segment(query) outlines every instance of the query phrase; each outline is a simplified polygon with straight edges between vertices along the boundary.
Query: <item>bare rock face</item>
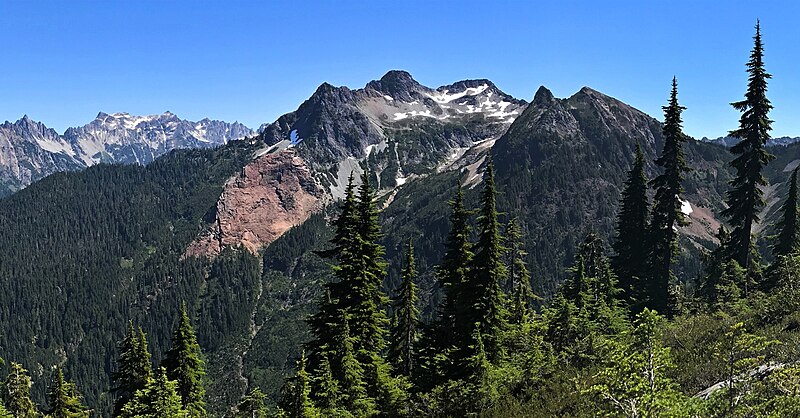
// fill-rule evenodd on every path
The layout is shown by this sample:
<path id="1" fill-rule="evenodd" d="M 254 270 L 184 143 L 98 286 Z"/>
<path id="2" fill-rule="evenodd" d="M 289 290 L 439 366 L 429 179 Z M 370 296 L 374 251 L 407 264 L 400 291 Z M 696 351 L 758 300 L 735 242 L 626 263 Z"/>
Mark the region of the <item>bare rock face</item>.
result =
<path id="1" fill-rule="evenodd" d="M 242 245 L 254 254 L 263 247 L 274 241 L 293 226 L 301 224 L 313 213 L 321 209 L 326 199 L 323 190 L 316 182 L 305 161 L 294 152 L 293 148 L 281 152 L 260 156 L 243 168 L 241 173 L 227 183 L 217 203 L 216 219 L 212 227 L 190 244 L 185 252 L 185 256 L 215 256 L 226 246 Z"/>

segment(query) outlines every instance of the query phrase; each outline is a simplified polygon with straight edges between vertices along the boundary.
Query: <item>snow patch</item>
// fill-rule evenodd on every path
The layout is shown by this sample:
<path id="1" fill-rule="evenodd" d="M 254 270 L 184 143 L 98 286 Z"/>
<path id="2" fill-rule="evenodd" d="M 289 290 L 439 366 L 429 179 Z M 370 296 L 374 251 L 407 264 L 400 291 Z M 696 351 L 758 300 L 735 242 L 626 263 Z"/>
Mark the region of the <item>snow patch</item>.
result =
<path id="1" fill-rule="evenodd" d="M 377 144 L 368 145 L 365 149 L 365 153 L 366 157 L 369 157 L 373 151 L 377 152 L 381 152 L 385 150 L 388 146 L 388 144 L 386 140 L 384 140 Z"/>
<path id="2" fill-rule="evenodd" d="M 385 100 L 389 101 L 393 101 L 394 100 L 391 96 L 385 95 L 383 96 Z"/>
<path id="3" fill-rule="evenodd" d="M 445 90 L 428 96 L 438 103 L 448 103 L 454 100 L 467 96 L 474 96 L 480 94 L 488 88 L 488 84 L 484 84 L 474 88 L 468 88 L 461 92 L 450 94 L 449 90 Z"/>
<path id="4" fill-rule="evenodd" d="M 425 109 L 427 110 L 421 111 L 414 110 L 409 112 L 404 112 L 394 113 L 394 121 L 397 121 L 412 117 L 420 116 L 425 117 L 436 118 L 436 116 L 432 114 L 430 109 Z"/>
<path id="5" fill-rule="evenodd" d="M 679 198 L 679 199 L 681 203 L 681 212 L 688 216 L 689 215 L 693 212 L 693 209 L 691 204 L 688 200 L 684 200 Z"/>

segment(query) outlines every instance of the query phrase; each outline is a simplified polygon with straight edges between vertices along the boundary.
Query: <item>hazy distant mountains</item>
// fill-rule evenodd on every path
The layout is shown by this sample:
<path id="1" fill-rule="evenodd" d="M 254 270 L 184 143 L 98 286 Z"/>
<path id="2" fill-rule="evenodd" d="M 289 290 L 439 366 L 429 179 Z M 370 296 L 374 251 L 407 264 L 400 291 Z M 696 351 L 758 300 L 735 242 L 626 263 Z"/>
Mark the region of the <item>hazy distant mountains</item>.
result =
<path id="1" fill-rule="evenodd" d="M 15 191 L 54 172 L 80 169 L 102 162 L 132 163 L 147 164 L 159 156 L 173 149 L 214 147 L 253 134 L 252 130 L 238 122 L 230 123 L 206 119 L 196 122 L 180 119 L 169 111 L 159 115 L 136 116 L 125 113 L 106 114 L 101 112 L 92 122 L 80 127 L 68 128 L 64 134 L 59 134 L 54 130 L 26 116 L 15 122 L 6 122 L 0 125 L 0 195 Z"/>
<path id="2" fill-rule="evenodd" d="M 793 137 L 783 136 L 785 137 L 773 138 L 767 142 L 767 146 L 784 146 L 792 144 L 800 141 L 800 137 Z M 701 140 L 723 145 L 729 147 L 737 143 L 740 139 L 728 136 L 727 136 L 714 139 L 710 139 L 705 137 Z"/>

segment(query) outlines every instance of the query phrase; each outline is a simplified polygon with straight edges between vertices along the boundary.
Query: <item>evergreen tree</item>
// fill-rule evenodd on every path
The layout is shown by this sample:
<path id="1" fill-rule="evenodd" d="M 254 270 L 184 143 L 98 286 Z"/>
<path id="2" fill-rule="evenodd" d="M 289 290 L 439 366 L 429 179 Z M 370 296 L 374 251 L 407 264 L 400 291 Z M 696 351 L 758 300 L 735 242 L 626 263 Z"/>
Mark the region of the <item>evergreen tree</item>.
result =
<path id="1" fill-rule="evenodd" d="M 562 291 L 566 299 L 575 304 L 578 309 L 590 304 L 600 301 L 608 305 L 614 304 L 618 295 L 617 279 L 613 272 L 608 257 L 606 256 L 602 240 L 596 233 L 590 232 L 578 247 L 575 263 L 569 270 L 571 275 L 564 284 Z"/>
<path id="2" fill-rule="evenodd" d="M 136 392 L 133 399 L 124 406 L 120 415 L 123 418 L 183 418 L 190 416 L 190 412 L 182 408 L 181 396 L 177 393 L 178 383 L 167 378 L 165 369 L 162 367 L 156 375 L 155 379 L 151 378 L 145 388 Z"/>
<path id="3" fill-rule="evenodd" d="M 655 192 L 650 231 L 649 275 L 643 302 L 648 307 L 662 314 L 671 315 L 670 309 L 675 306 L 668 289 L 673 279 L 671 265 L 677 250 L 677 231 L 674 227 L 685 224 L 684 215 L 681 208 L 680 194 L 684 191 L 681 184 L 688 169 L 683 150 L 683 145 L 687 138 L 682 131 L 681 113 L 685 108 L 679 105 L 677 95 L 677 81 L 673 77 L 670 99 L 668 105 L 664 107 L 665 117 L 663 132 L 665 143 L 660 157 L 654 162 L 665 170 L 651 182 Z"/>
<path id="4" fill-rule="evenodd" d="M 783 216 L 777 227 L 779 232 L 776 237 L 776 241 L 772 248 L 773 253 L 776 258 L 780 256 L 787 256 L 797 251 L 800 240 L 800 225 L 798 225 L 797 177 L 798 169 L 796 167 L 791 176 L 788 194 L 786 201 L 780 210 Z"/>
<path id="5" fill-rule="evenodd" d="M 114 416 L 118 416 L 126 403 L 132 399 L 137 391 L 145 388 L 148 382 L 152 378 L 151 359 L 145 334 L 140 328 L 137 333 L 134 329 L 133 324 L 129 321 L 127 332 L 119 347 L 119 357 L 116 371 L 111 375 L 116 385 L 113 390 L 116 396 L 114 407 Z"/>
<path id="6" fill-rule="evenodd" d="M 401 282 L 394 305 L 394 326 L 392 332 L 390 355 L 398 373 L 405 376 L 411 376 L 416 355 L 415 349 L 418 333 L 419 311 L 417 307 L 418 300 L 417 293 L 417 287 L 414 281 L 417 275 L 414 257 L 413 243 L 409 240 L 406 252 L 406 261 L 401 273 Z"/>
<path id="7" fill-rule="evenodd" d="M 730 164 L 736 171 L 736 176 L 730 182 L 731 187 L 727 195 L 727 208 L 721 213 L 728 218 L 732 229 L 728 247 L 729 256 L 735 260 L 746 270 L 750 270 L 751 233 L 753 225 L 759 221 L 758 213 L 765 204 L 761 187 L 767 185 L 762 173 L 763 168 L 774 158 L 765 148 L 772 122 L 767 116 L 772 106 L 766 96 L 767 88 L 767 80 L 771 78 L 764 68 L 763 55 L 763 45 L 760 32 L 760 24 L 757 23 L 753 49 L 746 69 L 749 75 L 747 91 L 744 100 L 732 103 L 733 107 L 742 113 L 739 123 L 739 128 L 730 132 L 730 136 L 741 140 L 729 150 L 737 157 Z"/>
<path id="8" fill-rule="evenodd" d="M 493 164 L 490 159 L 483 177 L 484 187 L 480 201 L 481 207 L 477 221 L 478 238 L 469 276 L 460 295 L 467 309 L 463 318 L 457 319 L 462 322 L 461 328 L 473 327 L 476 323 L 483 340 L 487 358 L 491 361 L 496 361 L 500 355 L 500 338 L 507 325 L 507 312 L 505 308 L 505 295 L 501 287 L 507 276 L 507 271 L 502 258 L 504 251 L 496 206 L 496 195 Z"/>
<path id="9" fill-rule="evenodd" d="M 341 405 L 341 394 L 338 382 L 334 377 L 330 362 L 326 354 L 322 359 L 319 368 L 315 371 L 312 386 L 316 388 L 315 398 L 320 409 L 323 414 L 331 415 L 335 415 L 335 411 L 338 411 Z"/>
<path id="10" fill-rule="evenodd" d="M 255 388 L 245 397 L 242 400 L 237 406 L 234 416 L 236 418 L 268 418 L 268 411 L 266 406 L 267 396 L 259 388 Z"/>
<path id="11" fill-rule="evenodd" d="M 355 338 L 350 335 L 349 323 L 345 321 L 340 337 L 342 342 L 339 346 L 339 351 L 333 354 L 340 360 L 341 376 L 340 381 L 343 397 L 343 403 L 350 412 L 357 416 L 368 416 L 375 413 L 375 400 L 367 396 L 364 367 L 357 359 L 354 350 L 354 342 Z"/>
<path id="12" fill-rule="evenodd" d="M 471 344 L 471 334 L 470 327 L 456 327 L 463 324 L 460 320 L 457 325 L 456 319 L 464 316 L 465 310 L 461 294 L 469 274 L 473 254 L 470 239 L 471 229 L 469 223 L 472 212 L 465 208 L 463 189 L 458 185 L 455 196 L 449 203 L 451 209 L 450 220 L 450 229 L 445 246 L 445 250 L 441 263 L 436 269 L 436 275 L 439 285 L 444 289 L 444 299 L 435 325 L 432 330 L 434 350 L 441 351 L 453 347 L 465 347 Z"/>
<path id="13" fill-rule="evenodd" d="M 389 321 L 384 309 L 389 301 L 387 295 L 382 291 L 387 265 L 383 258 L 385 251 L 379 241 L 381 237 L 377 206 L 375 200 L 375 193 L 369 181 L 369 175 L 365 172 L 361 178 L 362 183 L 359 187 L 357 207 L 358 221 L 357 226 L 360 248 L 358 255 L 357 271 L 344 283 L 349 289 L 342 298 L 342 306 L 350 319 L 352 335 L 356 338 L 356 351 L 365 350 L 368 356 L 380 353 L 385 347 Z"/>
<path id="14" fill-rule="evenodd" d="M 313 370 L 320 370 L 321 360 L 326 357 L 337 362 L 331 366 L 333 375 L 341 387 L 352 395 L 345 404 L 348 409 L 368 410 L 374 407 L 376 400 L 381 399 L 381 408 L 390 408 L 389 404 L 397 398 L 398 394 L 390 375 L 390 368 L 382 356 L 386 343 L 389 322 L 384 309 L 388 302 L 388 298 L 382 289 L 386 268 L 383 246 L 379 243 L 380 233 L 375 195 L 369 181 L 369 175 L 364 173 L 356 196 L 351 175 L 340 215 L 334 224 L 336 231 L 332 240 L 333 248 L 320 254 L 335 260 L 332 269 L 336 280 L 327 286 L 327 300 L 323 300 L 318 313 L 310 321 L 314 338 L 308 346 L 314 357 Z M 347 338 L 342 338 L 342 329 L 346 329 Z M 360 387 L 365 388 L 366 394 L 361 392 Z M 348 381 L 355 378 L 358 382 Z"/>
<path id="15" fill-rule="evenodd" d="M 602 359 L 603 367 L 593 378 L 593 384 L 589 391 L 597 395 L 597 407 L 609 416 L 642 417 L 663 417 L 694 416 L 687 411 L 689 399 L 678 390 L 678 385 L 667 377 L 669 370 L 675 367 L 668 348 L 663 346 L 660 331 L 662 319 L 655 312 L 645 309 L 636 318 L 636 328 L 629 333 L 632 341 L 628 343 L 621 338 L 610 340 L 610 352 Z"/>
<path id="16" fill-rule="evenodd" d="M 525 262 L 525 257 L 528 255 L 524 248 L 521 229 L 518 218 L 514 217 L 507 224 L 505 233 L 508 244 L 507 249 L 508 256 L 509 288 L 512 295 L 511 306 L 510 321 L 515 324 L 519 325 L 527 320 L 532 312 L 531 304 L 533 300 L 538 298 L 531 289 L 530 275 Z"/>
<path id="17" fill-rule="evenodd" d="M 50 409 L 47 415 L 52 418 L 89 418 L 89 411 L 82 403 L 80 394 L 77 391 L 75 384 L 71 382 L 65 381 L 61 368 L 57 367 L 48 395 Z"/>
<path id="18" fill-rule="evenodd" d="M 32 383 L 27 371 L 18 363 L 11 362 L 9 373 L 3 385 L 2 402 L 8 411 L 16 418 L 38 418 L 39 414 L 36 409 L 36 407 L 30 397 L 30 390 Z"/>
<path id="19" fill-rule="evenodd" d="M 192 326 L 184 303 L 181 307 L 179 322 L 173 334 L 170 349 L 165 355 L 163 363 L 168 378 L 177 382 L 177 391 L 181 399 L 181 404 L 191 417 L 206 417 L 205 402 L 205 365 L 200 347 L 197 341 L 194 329 Z"/>
<path id="20" fill-rule="evenodd" d="M 625 298 L 630 302 L 636 301 L 640 296 L 642 289 L 642 281 L 646 278 L 647 268 L 647 243 L 649 208 L 647 193 L 648 181 L 644 171 L 645 164 L 643 154 L 640 146 L 637 142 L 634 166 L 629 171 L 622 195 L 620 209 L 617 220 L 615 240 L 613 245 L 614 255 L 612 259 L 613 268 L 619 279 L 619 285 Z"/>
<path id="21" fill-rule="evenodd" d="M 310 377 L 306 370 L 306 360 L 304 352 L 297 364 L 297 372 L 292 382 L 290 392 L 284 406 L 284 412 L 288 418 L 309 418 L 318 417 L 319 414 L 310 397 L 311 387 Z"/>
<path id="22" fill-rule="evenodd" d="M 339 299 L 342 293 L 347 290 L 342 283 L 355 270 L 351 265 L 358 255 L 358 241 L 357 225 L 358 221 L 354 181 L 352 173 L 349 177 L 339 215 L 333 222 L 334 234 L 330 241 L 334 248 L 317 252 L 320 256 L 333 259 L 337 263 L 331 266 L 335 276 L 336 280 L 324 284 L 324 290 L 321 300 L 317 303 L 318 311 L 311 316 L 308 321 L 313 339 L 304 346 L 309 352 L 309 362 L 313 369 L 319 368 L 322 357 L 333 358 L 329 354 L 336 350 L 338 338 L 345 319 L 341 314 Z"/>

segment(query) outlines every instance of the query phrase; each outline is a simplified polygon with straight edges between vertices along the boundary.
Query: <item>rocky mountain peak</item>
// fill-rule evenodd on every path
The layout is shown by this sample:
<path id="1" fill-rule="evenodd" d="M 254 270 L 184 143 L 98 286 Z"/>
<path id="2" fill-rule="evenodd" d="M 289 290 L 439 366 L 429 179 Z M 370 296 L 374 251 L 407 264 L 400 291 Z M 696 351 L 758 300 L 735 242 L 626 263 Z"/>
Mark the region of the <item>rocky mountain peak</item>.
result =
<path id="1" fill-rule="evenodd" d="M 409 102 L 414 101 L 413 93 L 425 90 L 428 90 L 411 77 L 410 73 L 400 70 L 391 70 L 384 75 L 380 80 L 369 82 L 364 89 L 369 90 L 374 90 L 393 98 Z"/>
<path id="2" fill-rule="evenodd" d="M 532 103 L 533 104 L 538 106 L 551 104 L 555 99 L 551 91 L 544 86 L 540 86 L 537 90 L 534 96 Z"/>

